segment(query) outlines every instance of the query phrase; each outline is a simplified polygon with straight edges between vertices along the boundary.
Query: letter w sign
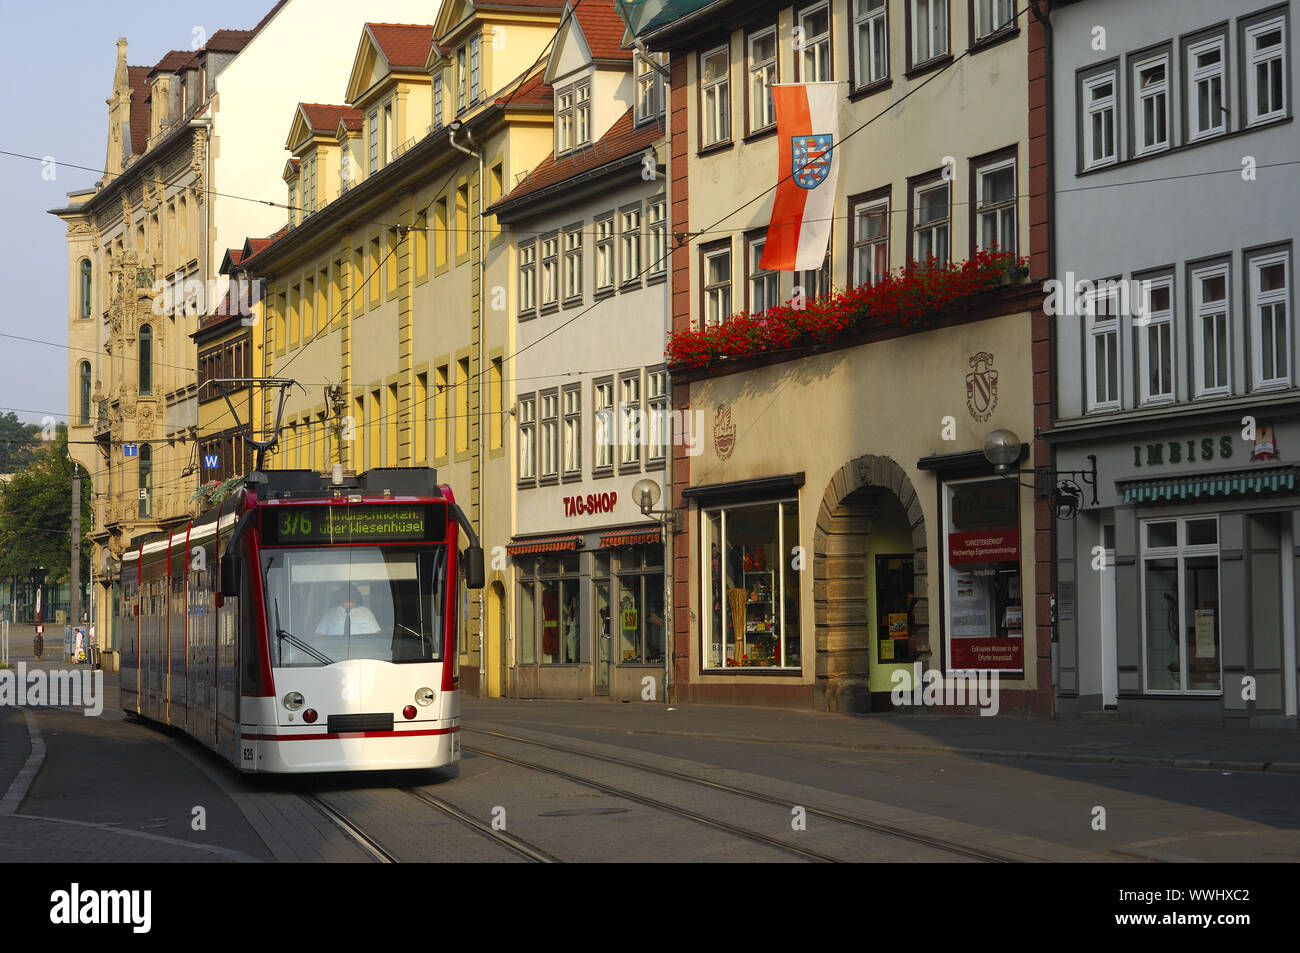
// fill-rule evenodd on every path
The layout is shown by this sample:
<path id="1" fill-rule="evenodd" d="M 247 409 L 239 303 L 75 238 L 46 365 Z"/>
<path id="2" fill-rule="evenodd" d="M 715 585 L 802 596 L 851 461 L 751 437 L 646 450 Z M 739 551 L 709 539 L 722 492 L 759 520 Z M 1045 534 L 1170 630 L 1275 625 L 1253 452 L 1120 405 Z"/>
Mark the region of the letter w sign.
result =
<path id="1" fill-rule="evenodd" d="M 204 465 L 205 469 L 217 469 L 219 466 L 219 458 L 217 454 L 208 454 L 204 456 Z"/>

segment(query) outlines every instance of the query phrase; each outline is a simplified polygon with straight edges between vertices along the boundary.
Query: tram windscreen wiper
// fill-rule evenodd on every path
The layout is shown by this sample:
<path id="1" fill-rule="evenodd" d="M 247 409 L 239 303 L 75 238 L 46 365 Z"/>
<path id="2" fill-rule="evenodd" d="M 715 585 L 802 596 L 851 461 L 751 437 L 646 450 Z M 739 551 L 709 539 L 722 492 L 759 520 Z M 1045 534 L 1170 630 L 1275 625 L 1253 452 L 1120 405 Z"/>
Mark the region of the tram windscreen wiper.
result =
<path id="1" fill-rule="evenodd" d="M 305 652 L 323 664 L 327 665 L 332 664 L 334 660 L 320 652 L 308 643 L 298 638 L 282 628 L 280 622 L 280 615 L 278 607 L 278 599 L 274 600 L 276 619 L 276 634 L 280 641 L 289 641 L 291 645 Z"/>

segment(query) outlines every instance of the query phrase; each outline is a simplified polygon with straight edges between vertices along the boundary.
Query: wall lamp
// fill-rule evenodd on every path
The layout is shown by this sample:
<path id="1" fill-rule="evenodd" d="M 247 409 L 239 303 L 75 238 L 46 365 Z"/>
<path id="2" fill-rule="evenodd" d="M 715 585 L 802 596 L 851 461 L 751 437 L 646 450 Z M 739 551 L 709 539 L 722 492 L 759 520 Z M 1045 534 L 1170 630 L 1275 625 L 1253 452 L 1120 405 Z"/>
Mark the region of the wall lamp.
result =
<path id="1" fill-rule="evenodd" d="M 1090 470 L 1059 471 L 1048 468 L 1034 468 L 1034 484 L 1026 484 L 1019 481 L 1020 472 L 1018 465 L 1021 449 L 1021 439 L 1012 431 L 999 428 L 988 435 L 983 443 L 983 453 L 997 474 L 1009 479 L 1015 478 L 1020 485 L 1035 490 L 1037 497 L 1048 499 L 1058 519 L 1074 519 L 1084 504 L 1084 491 L 1077 480 L 1091 488 L 1091 506 L 1098 506 L 1096 455 L 1089 455 Z"/>
<path id="2" fill-rule="evenodd" d="M 671 523 L 673 533 L 682 533 L 682 516 L 681 511 L 673 509 L 655 510 L 654 507 L 662 496 L 662 491 L 660 487 L 655 481 L 648 479 L 642 479 L 635 484 L 632 491 L 633 499 L 643 516 L 652 518 L 659 517 L 665 525 Z"/>

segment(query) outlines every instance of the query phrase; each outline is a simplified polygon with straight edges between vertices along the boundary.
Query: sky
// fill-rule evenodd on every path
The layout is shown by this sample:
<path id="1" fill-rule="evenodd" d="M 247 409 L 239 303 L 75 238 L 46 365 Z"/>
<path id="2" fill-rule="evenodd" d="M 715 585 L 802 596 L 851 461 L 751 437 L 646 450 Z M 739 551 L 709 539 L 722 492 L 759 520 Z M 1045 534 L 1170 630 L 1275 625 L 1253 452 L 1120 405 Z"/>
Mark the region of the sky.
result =
<path id="1" fill-rule="evenodd" d="M 129 65 L 154 65 L 170 49 L 190 49 L 196 36 L 206 37 L 219 29 L 250 29 L 274 6 L 274 0 L 131 0 L 126 4 L 65 0 L 34 3 L 23 0 L 0 0 L 0 32 L 10 40 L 6 55 L 0 58 L 0 150 L 102 170 L 106 152 L 108 109 L 119 37 L 127 37 Z M 54 166 L 53 181 L 42 176 L 43 162 L 0 154 L 0 283 L 15 299 L 0 311 L 0 332 L 66 345 L 68 312 L 66 228 L 47 210 L 68 205 L 67 193 L 93 186 L 101 173 Z M 23 420 L 39 422 L 47 415 L 67 421 L 67 347 L 38 345 L 0 337 L 0 415 L 12 409 Z"/>

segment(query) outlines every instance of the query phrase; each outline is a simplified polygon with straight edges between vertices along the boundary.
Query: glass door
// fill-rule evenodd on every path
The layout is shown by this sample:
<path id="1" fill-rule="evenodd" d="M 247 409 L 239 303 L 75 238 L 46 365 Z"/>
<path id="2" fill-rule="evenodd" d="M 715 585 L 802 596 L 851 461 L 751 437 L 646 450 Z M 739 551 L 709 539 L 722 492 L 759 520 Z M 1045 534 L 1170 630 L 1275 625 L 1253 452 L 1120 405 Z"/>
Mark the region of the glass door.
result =
<path id="1" fill-rule="evenodd" d="M 596 621 L 595 625 L 597 658 L 596 675 L 596 694 L 608 696 L 610 684 L 611 640 L 610 621 L 610 583 L 608 579 L 601 579 L 594 582 Z"/>

